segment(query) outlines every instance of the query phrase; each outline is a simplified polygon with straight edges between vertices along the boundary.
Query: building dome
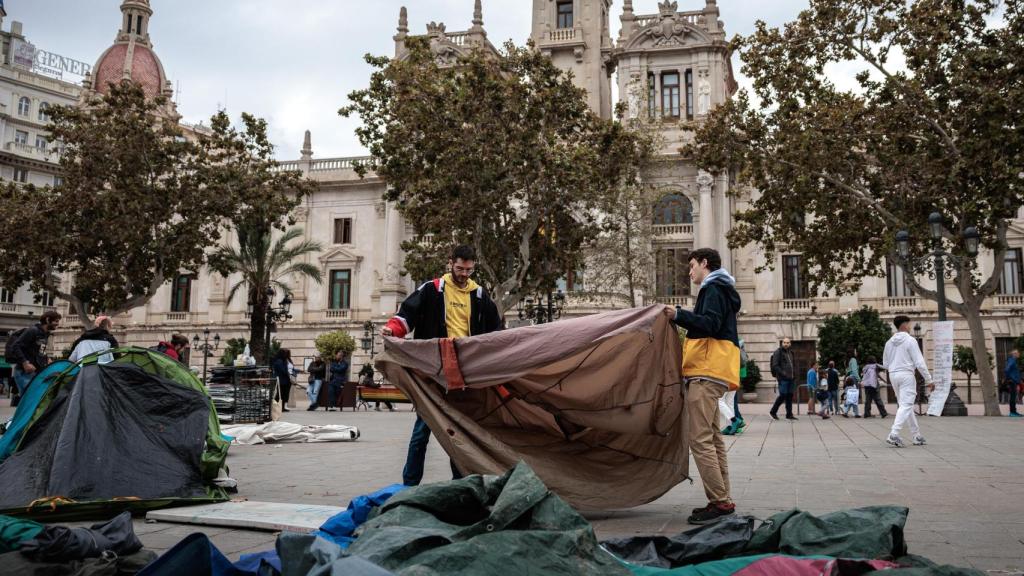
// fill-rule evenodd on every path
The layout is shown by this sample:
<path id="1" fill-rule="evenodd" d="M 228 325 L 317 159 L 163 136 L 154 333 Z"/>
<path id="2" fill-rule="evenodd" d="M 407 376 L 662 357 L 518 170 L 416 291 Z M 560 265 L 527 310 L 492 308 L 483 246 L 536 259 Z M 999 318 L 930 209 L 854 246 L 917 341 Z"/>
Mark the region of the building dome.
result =
<path id="1" fill-rule="evenodd" d="M 142 87 L 147 97 L 154 98 L 162 94 L 170 95 L 169 84 L 160 61 L 153 49 L 148 30 L 149 21 L 153 13 L 148 0 L 124 0 L 121 5 L 122 18 L 121 27 L 112 46 L 101 55 L 93 69 L 93 76 L 87 80 L 87 86 L 101 94 L 108 94 L 111 84 L 117 84 L 125 80 L 134 81 Z"/>
<path id="2" fill-rule="evenodd" d="M 127 44 L 116 44 L 108 49 L 100 58 L 94 68 L 94 74 L 95 90 L 102 94 L 107 94 L 111 84 L 116 84 L 125 79 L 129 79 L 141 85 L 147 97 L 154 98 L 160 95 L 166 81 L 161 63 L 151 48 L 139 43 L 131 42 Z"/>

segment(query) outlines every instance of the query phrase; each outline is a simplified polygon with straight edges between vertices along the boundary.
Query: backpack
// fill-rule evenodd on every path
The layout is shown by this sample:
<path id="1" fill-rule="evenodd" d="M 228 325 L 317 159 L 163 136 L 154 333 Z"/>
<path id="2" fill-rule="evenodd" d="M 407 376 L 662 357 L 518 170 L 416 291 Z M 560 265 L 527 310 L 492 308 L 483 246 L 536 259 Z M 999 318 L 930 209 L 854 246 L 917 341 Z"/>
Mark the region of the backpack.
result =
<path id="1" fill-rule="evenodd" d="M 29 327 L 23 327 L 10 334 L 5 344 L 4 357 L 9 360 L 13 355 L 13 350 L 15 342 L 17 341 L 28 328 Z"/>

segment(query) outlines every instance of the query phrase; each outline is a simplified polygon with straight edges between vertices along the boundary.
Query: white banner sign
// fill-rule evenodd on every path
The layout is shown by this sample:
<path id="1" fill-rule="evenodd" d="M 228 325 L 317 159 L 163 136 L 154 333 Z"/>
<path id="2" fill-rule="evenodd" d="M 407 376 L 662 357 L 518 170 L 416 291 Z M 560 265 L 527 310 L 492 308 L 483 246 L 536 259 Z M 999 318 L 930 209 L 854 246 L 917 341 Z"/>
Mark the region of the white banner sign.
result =
<path id="1" fill-rule="evenodd" d="M 927 414 L 931 416 L 940 416 L 950 391 L 952 383 L 954 338 L 954 321 L 949 321 L 934 323 L 932 332 L 933 338 L 933 359 L 931 371 L 935 388 L 929 398 L 929 404 Z"/>

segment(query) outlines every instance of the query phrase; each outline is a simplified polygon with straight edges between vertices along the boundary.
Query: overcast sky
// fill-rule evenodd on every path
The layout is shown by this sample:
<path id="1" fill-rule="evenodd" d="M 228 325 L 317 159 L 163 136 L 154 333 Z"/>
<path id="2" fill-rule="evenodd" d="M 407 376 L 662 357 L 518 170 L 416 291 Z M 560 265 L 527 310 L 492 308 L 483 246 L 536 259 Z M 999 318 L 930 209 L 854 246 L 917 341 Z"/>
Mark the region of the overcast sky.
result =
<path id="1" fill-rule="evenodd" d="M 428 21 L 445 22 L 449 31 L 466 30 L 470 25 L 474 0 L 150 0 L 154 11 L 149 31 L 169 78 L 175 83 L 178 106 L 186 121 L 199 122 L 225 106 L 234 117 L 244 110 L 268 119 L 279 159 L 297 159 L 304 130 L 312 130 L 314 155 L 318 158 L 358 155 L 364 152 L 353 133 L 355 122 L 336 115 L 350 91 L 365 87 L 371 69 L 362 61 L 365 53 L 393 56 L 395 31 L 400 6 L 408 5 L 410 32 L 422 34 Z M 120 0 L 5 0 L 8 16 L 3 27 L 9 31 L 11 20 L 23 21 L 25 37 L 38 48 L 92 64 L 112 42 L 121 23 Z M 718 0 L 727 35 L 750 32 L 758 18 L 776 26 L 793 19 L 807 0 Z M 529 36 L 532 0 L 483 0 L 485 30 L 494 45 L 510 39 L 522 45 Z M 634 0 L 634 11 L 639 14 L 657 13 L 658 0 Z M 617 37 L 622 0 L 613 0 L 612 37 Z M 705 0 L 680 0 L 680 10 L 702 9 Z"/>

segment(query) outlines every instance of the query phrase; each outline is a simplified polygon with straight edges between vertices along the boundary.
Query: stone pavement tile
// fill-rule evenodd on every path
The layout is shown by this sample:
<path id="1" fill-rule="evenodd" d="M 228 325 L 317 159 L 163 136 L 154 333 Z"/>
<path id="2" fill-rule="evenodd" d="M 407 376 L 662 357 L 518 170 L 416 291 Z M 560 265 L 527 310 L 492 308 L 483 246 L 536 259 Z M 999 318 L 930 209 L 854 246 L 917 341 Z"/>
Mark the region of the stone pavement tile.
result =
<path id="1" fill-rule="evenodd" d="M 222 533 L 215 536 L 211 537 L 211 541 L 216 545 L 219 550 L 226 555 L 235 555 L 244 550 L 248 550 L 257 549 L 262 550 L 273 549 L 277 538 L 278 533 L 272 532 L 260 532 L 236 530 Z"/>

